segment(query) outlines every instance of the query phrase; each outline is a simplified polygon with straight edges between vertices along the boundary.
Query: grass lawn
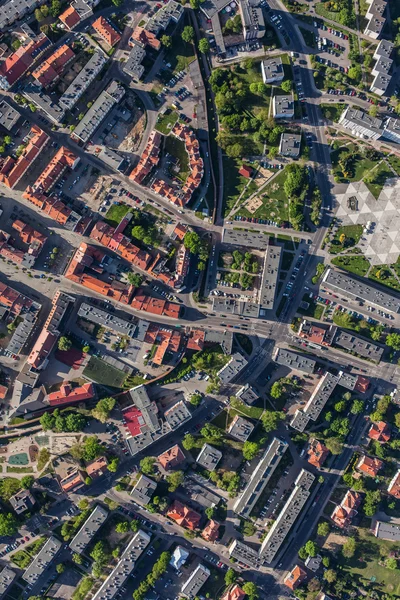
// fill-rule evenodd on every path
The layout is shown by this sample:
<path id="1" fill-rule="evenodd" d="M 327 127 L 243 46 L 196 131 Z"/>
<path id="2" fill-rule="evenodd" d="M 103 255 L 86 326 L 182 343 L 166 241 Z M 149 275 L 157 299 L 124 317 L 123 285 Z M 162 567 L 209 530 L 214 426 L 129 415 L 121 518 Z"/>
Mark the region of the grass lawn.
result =
<path id="1" fill-rule="evenodd" d="M 400 292 L 400 284 L 395 276 L 391 270 L 389 265 L 378 265 L 371 268 L 368 278 L 381 284 L 396 290 Z"/>
<path id="2" fill-rule="evenodd" d="M 352 182 L 359 181 L 363 178 L 365 174 L 372 170 L 376 166 L 377 162 L 364 157 L 358 152 L 358 147 L 354 144 L 350 144 L 332 152 L 331 156 L 333 172 L 338 181 L 343 182 Z M 345 178 L 343 177 L 343 173 L 339 164 L 339 161 L 352 152 L 355 152 L 353 163 L 349 170 L 350 172 L 349 177 Z"/>
<path id="3" fill-rule="evenodd" d="M 338 10 L 337 12 L 329 11 L 326 6 L 328 3 L 321 2 L 316 4 L 315 4 L 314 8 L 316 13 L 322 17 L 340 24 L 339 16 L 340 12 Z M 354 10 L 351 2 L 349 2 L 349 8 L 354 14 Z M 349 23 L 350 28 L 355 26 L 355 18 L 353 24 Z"/>
<path id="4" fill-rule="evenodd" d="M 363 231 L 363 227 L 360 225 L 350 225 L 346 226 L 341 226 L 337 231 L 331 243 L 329 250 L 330 254 L 337 254 L 348 248 L 356 245 L 359 241 L 362 235 Z M 343 246 L 340 239 L 343 234 L 347 237 L 346 238 Z"/>
<path id="5" fill-rule="evenodd" d="M 245 208 L 242 208 L 236 213 L 241 216 L 259 218 L 280 222 L 289 220 L 289 203 L 286 197 L 283 186 L 287 176 L 284 168 L 263 190 L 260 195 L 263 203 L 253 214 L 249 213 Z"/>
<path id="6" fill-rule="evenodd" d="M 188 69 L 189 64 L 195 60 L 195 51 L 192 43 L 187 43 L 182 40 L 181 34 L 180 32 L 172 38 L 172 47 L 167 52 L 164 60 L 165 64 L 170 63 L 173 73 L 176 73 L 182 70 Z"/>
<path id="7" fill-rule="evenodd" d="M 262 407 L 250 406 L 238 399 L 230 399 L 230 406 L 237 410 L 240 414 L 259 420 L 264 410 Z"/>
<path id="8" fill-rule="evenodd" d="M 350 573 L 357 582 L 369 592 L 375 590 L 380 593 L 392 594 L 395 596 L 400 596 L 400 570 L 391 570 L 385 567 L 381 558 L 380 549 L 384 548 L 388 554 L 393 551 L 394 553 L 398 548 L 398 544 L 389 541 L 376 538 L 368 529 L 357 528 L 357 549 L 353 558 L 345 560 L 339 552 L 337 556 L 344 569 Z"/>
<path id="9" fill-rule="evenodd" d="M 336 257 L 332 260 L 332 264 L 357 275 L 364 277 L 367 273 L 370 267 L 369 261 L 365 257 L 361 256 L 340 256 Z"/>
<path id="10" fill-rule="evenodd" d="M 309 316 L 319 320 L 322 318 L 325 308 L 322 304 L 316 302 L 310 298 L 308 294 L 305 294 L 302 300 L 310 304 L 307 309 L 298 308 L 297 312 L 306 316 Z"/>
<path id="11" fill-rule="evenodd" d="M 334 122 L 338 122 L 341 115 L 347 107 L 348 105 L 344 103 L 339 103 L 335 104 L 321 104 L 320 106 L 324 117 Z"/>
<path id="12" fill-rule="evenodd" d="M 165 151 L 175 157 L 179 162 L 179 174 L 176 174 L 178 178 L 185 182 L 188 176 L 189 172 L 189 160 L 188 155 L 186 151 L 184 142 L 181 140 L 171 135 L 165 138 Z"/>
<path id="13" fill-rule="evenodd" d="M 392 166 L 399 176 L 400 176 L 400 158 L 394 155 L 390 155 L 392 156 L 388 156 L 386 160 Z"/>
<path id="14" fill-rule="evenodd" d="M 300 30 L 304 40 L 308 47 L 312 48 L 316 48 L 317 46 L 315 38 L 315 36 L 312 32 L 307 29 L 300 27 Z"/>
<path id="15" fill-rule="evenodd" d="M 372 183 L 365 182 L 368 188 L 374 196 L 376 198 L 378 198 L 381 192 L 388 177 L 394 177 L 393 173 L 383 160 L 379 165 L 373 172 L 374 179 Z"/>
<path id="16" fill-rule="evenodd" d="M 121 204 L 117 205 L 112 205 L 107 212 L 104 219 L 110 226 L 115 227 L 119 224 L 123 217 L 130 211 L 132 211 L 132 207 L 125 204 Z"/>
<path id="17" fill-rule="evenodd" d="M 159 114 L 155 129 L 164 135 L 168 135 L 178 119 L 178 114 L 170 109 L 166 109 L 168 110 L 163 114 Z"/>
<path id="18" fill-rule="evenodd" d="M 224 177 L 224 212 L 225 216 L 229 213 L 232 208 L 245 187 L 249 182 L 249 180 L 238 173 L 243 163 L 241 160 L 231 158 L 223 154 L 223 170 L 225 174 L 229 173 L 229 177 Z M 249 192 L 255 184 L 254 182 L 249 184 Z M 237 214 L 241 214 L 240 210 Z M 255 190 L 253 188 L 252 194 Z"/>
<path id="19" fill-rule="evenodd" d="M 83 376 L 100 384 L 112 387 L 121 388 L 126 377 L 126 374 L 122 371 L 108 364 L 104 361 L 92 355 L 88 364 L 83 371 Z"/>

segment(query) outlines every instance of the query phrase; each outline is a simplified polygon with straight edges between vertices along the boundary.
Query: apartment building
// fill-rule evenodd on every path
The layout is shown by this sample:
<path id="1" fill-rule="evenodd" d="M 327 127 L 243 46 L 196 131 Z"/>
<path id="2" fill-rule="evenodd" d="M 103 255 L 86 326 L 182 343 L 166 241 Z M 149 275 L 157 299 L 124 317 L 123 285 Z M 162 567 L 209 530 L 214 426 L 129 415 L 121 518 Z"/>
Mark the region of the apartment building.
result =
<path id="1" fill-rule="evenodd" d="M 11 156 L 5 157 L 0 164 L 0 182 L 10 189 L 14 188 L 31 167 L 33 162 L 37 159 L 49 141 L 49 136 L 37 126 L 33 124 L 28 136 L 28 141 L 25 146 L 23 151 L 16 160 Z"/>
<path id="2" fill-rule="evenodd" d="M 58 79 L 65 68 L 75 57 L 73 50 L 68 45 L 64 44 L 45 60 L 32 72 L 32 76 L 41 86 L 45 88 L 55 83 Z"/>
<path id="3" fill-rule="evenodd" d="M 294 116 L 294 98 L 293 93 L 289 95 L 275 95 L 273 98 L 273 115 L 275 119 L 292 119 Z"/>
<path id="4" fill-rule="evenodd" d="M 70 543 L 69 547 L 72 553 L 81 554 L 85 551 L 86 548 L 99 530 L 106 520 L 108 516 L 108 510 L 100 505 L 96 505 L 95 509 L 91 513 Z"/>
<path id="5" fill-rule="evenodd" d="M 35 584 L 44 572 L 50 565 L 56 557 L 62 547 L 62 542 L 52 535 L 46 542 L 42 548 L 25 571 L 22 577 L 28 584 L 33 585 Z"/>
<path id="6" fill-rule="evenodd" d="M 261 70 L 263 81 L 266 84 L 278 83 L 284 80 L 284 70 L 282 60 L 280 56 L 271 58 L 261 61 Z"/>
<path id="7" fill-rule="evenodd" d="M 61 97 L 59 98 L 59 106 L 66 110 L 71 110 L 89 87 L 106 64 L 109 59 L 100 50 L 96 50 L 88 62 L 78 74 Z"/>
<path id="8" fill-rule="evenodd" d="M 192 573 L 182 587 L 181 594 L 190 600 L 194 600 L 198 596 L 199 592 L 211 574 L 210 570 L 202 564 L 200 563 Z"/>
<path id="9" fill-rule="evenodd" d="M 390 57 L 394 47 L 393 43 L 383 39 L 379 43 L 373 57 L 376 61 L 374 66 L 372 69 L 372 74 L 374 78 L 370 88 L 370 91 L 380 96 L 384 95 L 391 80 L 391 76 L 389 73 L 393 64 L 393 61 Z"/>
<path id="10" fill-rule="evenodd" d="M 383 123 L 381 119 L 377 117 L 371 117 L 369 114 L 357 109 L 348 106 L 340 116 L 339 123 L 345 128 L 351 130 L 353 135 L 366 139 L 377 140 L 382 136 L 383 130 Z"/>
<path id="11" fill-rule="evenodd" d="M 257 0 L 239 0 L 238 4 L 239 8 L 239 12 L 242 22 L 244 41 L 250 41 L 264 37 L 266 29 L 262 8 Z"/>
<path id="12" fill-rule="evenodd" d="M 274 355 L 273 360 L 279 365 L 288 367 L 289 369 L 310 374 L 314 372 L 316 364 L 316 361 L 300 354 L 296 352 L 288 350 L 284 348 L 277 347 Z"/>
<path id="13" fill-rule="evenodd" d="M 8 56 L 0 65 L 0 89 L 7 91 L 23 76 L 51 45 L 49 38 L 45 34 L 41 33 L 33 39 L 30 39 L 22 45 L 13 53 Z M 14 3 L 10 1 L 6 4 L 12 6 Z M 4 7 L 3 5 L 2 12 Z"/>
<path id="14" fill-rule="evenodd" d="M 92 25 L 95 30 L 107 44 L 111 47 L 115 46 L 121 39 L 121 35 L 114 26 L 109 19 L 101 16 L 94 21 Z"/>
<path id="15" fill-rule="evenodd" d="M 222 384 L 227 384 L 232 382 L 241 372 L 245 368 L 248 363 L 247 359 L 238 352 L 235 352 L 231 357 L 228 363 L 218 371 L 217 375 L 219 378 Z"/>
<path id="16" fill-rule="evenodd" d="M 386 16 L 387 0 L 366 0 L 369 6 L 366 13 L 365 17 L 368 21 L 364 31 L 364 34 L 375 39 L 379 38 L 385 25 L 386 21 Z"/>

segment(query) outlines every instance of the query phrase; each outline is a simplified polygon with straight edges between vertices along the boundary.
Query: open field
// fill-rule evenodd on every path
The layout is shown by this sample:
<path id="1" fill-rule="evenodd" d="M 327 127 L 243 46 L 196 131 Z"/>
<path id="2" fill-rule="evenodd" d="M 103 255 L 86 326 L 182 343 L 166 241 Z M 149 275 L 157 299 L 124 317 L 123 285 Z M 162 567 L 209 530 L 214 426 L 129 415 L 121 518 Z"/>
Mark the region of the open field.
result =
<path id="1" fill-rule="evenodd" d="M 106 363 L 102 360 L 92 355 L 88 364 L 83 371 L 83 376 L 100 384 L 112 387 L 121 388 L 126 377 L 126 374 L 122 371 Z"/>

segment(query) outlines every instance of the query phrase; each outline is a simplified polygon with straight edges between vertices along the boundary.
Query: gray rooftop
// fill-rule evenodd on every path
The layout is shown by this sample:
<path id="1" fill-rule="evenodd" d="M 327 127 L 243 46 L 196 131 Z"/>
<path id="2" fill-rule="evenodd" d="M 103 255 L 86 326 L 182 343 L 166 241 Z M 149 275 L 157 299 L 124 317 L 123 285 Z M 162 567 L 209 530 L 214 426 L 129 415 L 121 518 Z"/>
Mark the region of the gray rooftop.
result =
<path id="1" fill-rule="evenodd" d="M 388 540 L 392 542 L 400 542 L 400 524 L 397 523 L 385 522 L 377 520 L 376 523 L 374 533 L 377 538 L 382 539 Z"/>
<path id="2" fill-rule="evenodd" d="M 146 506 L 150 501 L 157 487 L 157 483 L 153 480 L 145 475 L 141 475 L 141 476 L 131 492 L 131 496 L 133 500 L 142 506 Z"/>
<path id="3" fill-rule="evenodd" d="M 224 354 L 230 355 L 232 351 L 233 341 L 233 334 L 231 331 L 227 331 L 205 330 L 205 342 L 210 343 L 215 343 L 220 344 Z"/>
<path id="4" fill-rule="evenodd" d="M 14 510 L 18 515 L 26 511 L 31 509 L 35 504 L 35 499 L 29 490 L 22 489 L 11 497 L 9 501 Z"/>
<path id="5" fill-rule="evenodd" d="M 98 307 L 92 306 L 83 302 L 78 311 L 78 316 L 117 332 L 123 335 L 134 336 L 136 329 L 136 325 L 130 321 L 123 319 L 112 313 L 99 309 Z"/>
<path id="6" fill-rule="evenodd" d="M 346 372 L 340 371 L 339 374 L 340 376 L 339 385 L 346 388 L 350 390 L 354 390 L 355 387 L 358 379 L 358 375 L 354 375 Z"/>
<path id="7" fill-rule="evenodd" d="M 259 303 L 262 310 L 273 310 L 277 287 L 282 247 L 269 245 L 266 251 L 260 287 L 260 298 Z"/>
<path id="8" fill-rule="evenodd" d="M 3 99 L 0 102 L 0 125 L 10 132 L 21 116 L 19 112 L 10 105 Z"/>
<path id="9" fill-rule="evenodd" d="M 342 329 L 338 329 L 334 341 L 334 345 L 335 345 L 357 355 L 375 362 L 380 362 L 384 350 L 382 347 L 361 338 L 348 331 Z"/>
<path id="10" fill-rule="evenodd" d="M 240 399 L 244 402 L 248 404 L 252 404 L 258 400 L 259 396 L 256 390 L 248 383 L 247 383 L 239 389 L 237 393 L 236 392 L 236 397 Z"/>
<path id="11" fill-rule="evenodd" d="M 275 559 L 290 530 L 300 514 L 310 494 L 310 489 L 316 477 L 309 472 L 302 469 L 295 483 L 295 487 L 289 498 L 273 524 L 262 544 L 260 551 L 260 555 L 265 562 L 269 564 Z"/>
<path id="12" fill-rule="evenodd" d="M 257 233 L 251 232 L 247 230 L 225 229 L 223 231 L 223 243 L 228 245 L 239 246 L 244 246 L 248 248 L 253 248 L 261 250 L 266 250 L 269 245 L 269 235 L 265 235 L 263 232 Z"/>
<path id="13" fill-rule="evenodd" d="M 183 6 L 174 0 L 169 0 L 166 5 L 165 5 L 152 16 L 145 25 L 145 29 L 151 32 L 155 35 L 158 35 L 159 32 L 166 29 L 171 21 L 171 20 L 177 23 L 180 19 L 183 13 Z"/>
<path id="14" fill-rule="evenodd" d="M 184 423 L 192 417 L 191 413 L 183 400 L 180 400 L 167 410 L 166 410 L 164 414 L 164 418 L 171 428 L 171 429 L 175 429 L 179 427 Z"/>
<path id="15" fill-rule="evenodd" d="M 14 354 L 19 354 L 23 348 L 32 332 L 34 328 L 36 322 L 37 316 L 35 313 L 29 312 L 23 315 L 23 320 L 20 322 L 15 330 L 9 343 L 7 346 L 8 351 Z"/>
<path id="16" fill-rule="evenodd" d="M 289 95 L 275 95 L 273 98 L 273 112 L 274 116 L 278 114 L 281 115 L 286 115 L 289 117 L 293 116 L 294 110 L 294 98 L 293 93 Z"/>
<path id="17" fill-rule="evenodd" d="M 295 429 L 301 432 L 303 432 L 306 428 L 307 427 L 310 420 L 309 416 L 302 412 L 302 410 L 298 409 L 297 409 L 290 423 L 290 426 Z"/>
<path id="18" fill-rule="evenodd" d="M 238 352 L 234 353 L 229 362 L 223 367 L 219 370 L 217 374 L 223 384 L 227 384 L 231 382 L 235 378 L 239 375 L 240 372 L 244 369 L 248 362 L 247 359 Z"/>
<path id="19" fill-rule="evenodd" d="M 209 471 L 214 471 L 222 457 L 222 453 L 221 451 L 206 443 L 205 443 L 202 448 L 196 460 L 197 463 Z"/>
<path id="20" fill-rule="evenodd" d="M 280 56 L 277 57 L 269 58 L 262 61 L 261 64 L 262 73 L 264 81 L 265 82 L 276 80 L 280 80 L 284 78 L 284 72 L 282 60 Z"/>
<path id="21" fill-rule="evenodd" d="M 207 18 L 211 19 L 213 15 L 220 11 L 227 6 L 230 2 L 230 0 L 206 0 L 200 4 L 200 8 Z"/>
<path id="22" fill-rule="evenodd" d="M 375 52 L 374 57 L 379 56 L 387 58 L 390 58 L 392 52 L 394 47 L 394 44 L 388 40 L 382 39 L 379 43 Z"/>
<path id="23" fill-rule="evenodd" d="M 41 5 L 44 1 L 30 0 L 7 0 L 1 4 L 0 21 L 0 30 L 3 31 L 10 25 L 16 21 L 20 19 L 26 14 L 33 12 L 36 7 Z"/>
<path id="24" fill-rule="evenodd" d="M 300 153 L 301 145 L 301 134 L 283 133 L 281 135 L 279 150 L 279 153 L 285 156 L 289 156 L 290 157 L 295 158 L 299 157 Z"/>
<path id="25" fill-rule="evenodd" d="M 229 547 L 229 556 L 253 569 L 259 565 L 260 559 L 258 551 L 239 540 L 235 539 Z"/>
<path id="26" fill-rule="evenodd" d="M 151 540 L 150 536 L 140 529 L 134 536 L 126 548 L 116 566 L 93 597 L 92 600 L 112 600 L 120 590 L 134 569 L 138 560 L 150 542 Z"/>
<path id="27" fill-rule="evenodd" d="M 244 517 L 249 517 L 257 501 L 262 493 L 288 447 L 287 442 L 278 438 L 274 437 L 271 443 L 266 450 L 252 474 L 250 480 L 242 493 L 233 506 L 233 510 Z"/>
<path id="28" fill-rule="evenodd" d="M 148 395 L 147 390 L 145 385 L 139 385 L 129 390 L 129 393 L 135 405 L 142 413 L 143 418 L 149 430 L 154 432 L 158 430 L 160 426 L 157 416 L 154 410 L 154 405 L 151 401 Z"/>
<path id="29" fill-rule="evenodd" d="M 213 507 L 217 506 L 221 500 L 221 496 L 216 493 L 211 489 L 210 482 L 199 474 L 193 472 L 190 476 L 186 477 L 182 486 L 187 496 L 194 502 L 204 508 Z"/>
<path id="30" fill-rule="evenodd" d="M 304 412 L 311 420 L 316 421 L 339 381 L 339 377 L 329 372 L 326 372 L 319 381 L 310 398 L 303 409 Z"/>
<path id="31" fill-rule="evenodd" d="M 108 515 L 108 510 L 100 505 L 97 505 L 72 540 L 69 545 L 72 553 L 82 554 L 97 532 L 106 520 Z"/>
<path id="32" fill-rule="evenodd" d="M 29 81 L 31 82 L 26 82 L 22 91 L 23 95 L 25 96 L 47 115 L 54 123 L 60 123 L 63 121 L 65 114 L 65 110 L 53 101 L 52 97 L 45 93 L 36 81 Z"/>
<path id="33" fill-rule="evenodd" d="M 6 566 L 0 573 L 0 600 L 4 597 L 8 590 L 11 586 L 17 575 L 13 570 Z"/>
<path id="34" fill-rule="evenodd" d="M 59 104 L 66 110 L 71 110 L 76 103 L 92 82 L 109 59 L 100 51 L 95 51 L 93 55 L 69 86 L 59 100 Z"/>
<path id="35" fill-rule="evenodd" d="M 181 593 L 185 596 L 190 600 L 194 600 L 200 590 L 211 574 L 208 568 L 201 564 L 199 564 L 195 570 L 191 574 L 187 580 L 182 587 Z"/>
<path id="36" fill-rule="evenodd" d="M 314 369 L 315 369 L 316 361 L 312 359 L 292 351 L 277 347 L 276 353 L 273 360 L 280 365 L 285 366 L 293 370 L 301 371 L 307 373 L 313 373 Z"/>
<path id="37" fill-rule="evenodd" d="M 338 291 L 347 297 L 354 298 L 359 298 L 367 303 L 389 312 L 400 313 L 400 300 L 396 296 L 381 290 L 367 282 L 362 282 L 350 276 L 335 270 L 329 268 L 323 278 L 323 284 L 330 289 Z"/>
<path id="38" fill-rule="evenodd" d="M 251 0 L 239 0 L 239 9 L 242 20 L 243 32 L 245 39 L 248 39 L 263 36 L 258 33 L 265 30 L 265 25 L 262 8 L 258 4 L 258 2 L 254 2 Z"/>
<path id="39" fill-rule="evenodd" d="M 344 127 L 348 128 L 366 130 L 371 133 L 368 135 L 378 136 L 382 135 L 382 120 L 376 117 L 372 117 L 367 113 L 361 110 L 353 108 L 349 106 L 342 114 L 339 121 Z"/>
<path id="40" fill-rule="evenodd" d="M 85 143 L 89 141 L 90 138 L 100 125 L 115 105 L 121 100 L 125 93 L 125 91 L 123 87 L 115 81 L 112 81 L 107 88 L 100 94 L 91 107 L 86 113 L 82 120 L 77 125 L 73 133 L 77 137 Z"/>
<path id="41" fill-rule="evenodd" d="M 22 577 L 25 581 L 31 584 L 35 584 L 40 577 L 53 561 L 63 545 L 61 541 L 56 538 L 57 537 L 51 536 L 46 542 L 40 551 L 36 556 L 33 561 L 23 574 Z"/>
<path id="42" fill-rule="evenodd" d="M 144 66 L 141 64 L 146 55 L 145 49 L 141 47 L 137 44 L 134 44 L 125 63 L 123 65 L 123 71 L 128 75 L 134 79 L 139 80 L 144 72 Z"/>
<path id="43" fill-rule="evenodd" d="M 254 429 L 254 425 L 248 420 L 238 415 L 236 415 L 233 420 L 227 432 L 233 437 L 243 442 L 245 442 L 249 437 Z"/>

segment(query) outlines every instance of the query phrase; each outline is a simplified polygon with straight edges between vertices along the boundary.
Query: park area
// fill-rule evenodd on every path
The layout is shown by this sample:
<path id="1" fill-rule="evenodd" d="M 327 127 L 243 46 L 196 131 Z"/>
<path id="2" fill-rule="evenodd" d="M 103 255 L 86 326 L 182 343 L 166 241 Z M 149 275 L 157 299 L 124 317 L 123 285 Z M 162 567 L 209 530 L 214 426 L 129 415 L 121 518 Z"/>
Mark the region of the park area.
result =
<path id="1" fill-rule="evenodd" d="M 335 234 L 331 240 L 329 251 L 332 254 L 338 254 L 349 248 L 350 248 L 358 244 L 363 232 L 363 228 L 362 225 L 346 225 L 338 228 Z"/>
<path id="2" fill-rule="evenodd" d="M 353 143 L 348 143 L 347 145 L 343 145 L 336 149 L 331 154 L 332 168 L 336 182 L 352 182 L 359 181 L 370 171 L 377 165 L 378 161 L 367 157 L 362 154 L 359 149 L 359 146 Z"/>
<path id="3" fill-rule="evenodd" d="M 361 255 L 356 256 L 338 256 L 333 259 L 332 264 L 350 272 L 357 275 L 364 277 L 366 276 L 371 265 L 367 259 Z"/>
<path id="4" fill-rule="evenodd" d="M 168 135 L 174 126 L 178 119 L 178 114 L 173 110 L 168 108 L 164 113 L 159 113 L 155 129 L 164 135 Z"/>
<path id="5" fill-rule="evenodd" d="M 243 206 L 235 213 L 239 216 L 259 218 L 273 221 L 279 223 L 289 220 L 289 204 L 284 189 L 284 182 L 287 177 L 287 171 L 284 169 L 275 176 L 271 182 L 267 184 L 257 196 L 261 200 L 261 205 L 252 213 Z"/>
<path id="6" fill-rule="evenodd" d="M 126 378 L 126 373 L 108 364 L 104 361 L 92 355 L 88 364 L 83 371 L 83 376 L 99 384 L 115 388 L 122 388 L 124 382 Z"/>

